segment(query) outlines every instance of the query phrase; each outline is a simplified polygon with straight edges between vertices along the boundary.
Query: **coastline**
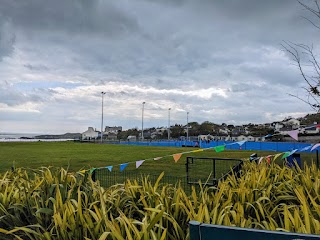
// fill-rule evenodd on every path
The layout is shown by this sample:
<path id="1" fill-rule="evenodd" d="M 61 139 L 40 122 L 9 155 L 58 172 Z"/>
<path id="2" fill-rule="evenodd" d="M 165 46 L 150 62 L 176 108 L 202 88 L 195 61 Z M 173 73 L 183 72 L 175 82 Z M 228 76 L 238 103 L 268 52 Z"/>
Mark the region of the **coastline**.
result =
<path id="1" fill-rule="evenodd" d="M 58 142 L 71 141 L 75 141 L 75 139 L 33 139 L 35 138 L 29 139 L 18 139 L 20 138 L 14 139 L 4 139 L 0 138 L 0 141 L 1 143 L 6 142 Z"/>
<path id="2" fill-rule="evenodd" d="M 26 142 L 47 141 L 71 141 L 80 139 L 81 135 L 80 133 L 75 133 L 55 134 L 42 134 L 42 135 L 30 133 L 0 133 L 0 142 Z"/>

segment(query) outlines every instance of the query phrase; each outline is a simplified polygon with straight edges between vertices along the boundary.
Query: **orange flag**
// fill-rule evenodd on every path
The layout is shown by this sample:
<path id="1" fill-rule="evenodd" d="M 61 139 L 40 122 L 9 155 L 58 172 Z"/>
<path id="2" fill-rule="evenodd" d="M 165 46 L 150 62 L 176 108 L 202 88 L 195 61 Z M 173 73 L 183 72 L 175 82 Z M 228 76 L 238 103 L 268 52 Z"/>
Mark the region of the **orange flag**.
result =
<path id="1" fill-rule="evenodd" d="M 175 162 L 178 162 L 182 155 L 182 153 L 178 153 L 180 154 L 174 154 L 173 157 Z"/>

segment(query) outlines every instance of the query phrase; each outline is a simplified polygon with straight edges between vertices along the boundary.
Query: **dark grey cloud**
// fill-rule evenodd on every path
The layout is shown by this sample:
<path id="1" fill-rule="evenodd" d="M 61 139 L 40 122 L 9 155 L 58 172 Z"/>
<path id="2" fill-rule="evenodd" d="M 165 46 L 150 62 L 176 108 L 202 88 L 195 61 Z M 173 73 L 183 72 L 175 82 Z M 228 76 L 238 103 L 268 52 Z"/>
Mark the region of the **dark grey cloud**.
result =
<path id="1" fill-rule="evenodd" d="M 205 1 L 200 4 L 195 1 L 137 1 L 133 3 L 118 1 L 110 1 L 106 2 L 92 1 L 89 4 L 83 1 L 58 2 L 34 0 L 28 2 L 6 1 L 2 8 L 6 18 L 10 19 L 17 28 L 35 32 L 44 42 L 50 46 L 64 47 L 76 54 L 68 62 L 81 63 L 81 67 L 91 71 L 104 71 L 121 73 L 130 77 L 143 76 L 162 77 L 166 75 L 175 76 L 205 69 L 211 64 L 219 65 L 234 62 L 239 64 L 245 59 L 236 57 L 240 47 L 249 46 L 256 47 L 270 42 L 278 44 L 291 33 L 301 36 L 305 34 L 296 34 L 296 30 L 291 31 L 297 24 L 288 24 L 289 19 L 299 19 L 296 8 L 301 7 L 294 1 L 273 1 L 265 3 L 254 1 L 233 1 L 226 3 L 219 1 Z M 274 21 L 278 21 L 276 25 Z M 220 56 L 216 55 L 220 52 Z"/>
<path id="2" fill-rule="evenodd" d="M 43 65 L 38 65 L 24 64 L 24 67 L 30 70 L 40 71 L 41 70 L 49 70 L 48 67 L 47 67 Z"/>
<path id="3" fill-rule="evenodd" d="M 13 31 L 12 32 L 12 27 L 10 23 L 11 22 L 5 21 L 1 18 L 1 13 L 0 15 L 0 61 L 5 56 L 7 56 L 11 54 L 12 53 L 15 40 L 15 35 Z"/>
<path id="4" fill-rule="evenodd" d="M 72 34 L 91 33 L 102 33 L 111 35 L 133 30 L 137 28 L 137 23 L 130 16 L 129 12 L 124 12 L 124 9 L 119 8 L 115 2 L 109 1 L 86 1 L 82 0 L 70 1 L 56 0 L 58 1 L 40 0 L 17 1 L 3 0 L 0 9 L 1 18 L 9 19 L 18 27 L 27 30 L 25 31 L 36 30 L 61 31 L 67 31 Z"/>
<path id="5" fill-rule="evenodd" d="M 112 124 L 123 123 L 128 127 L 139 126 L 141 119 L 141 103 L 146 100 L 148 107 L 146 113 L 146 125 L 166 125 L 167 108 L 172 107 L 172 121 L 184 122 L 186 110 L 196 121 L 233 122 L 265 122 L 287 114 L 293 115 L 308 111 L 304 105 L 296 99 L 288 96 L 288 93 L 301 94 L 302 81 L 297 70 L 281 47 L 282 41 L 302 42 L 307 44 L 314 43 L 315 49 L 319 48 L 317 40 L 318 33 L 301 15 L 309 16 L 296 1 L 288 0 L 255 1 L 251 0 L 240 1 L 150 0 L 87 1 L 83 0 L 66 1 L 32 0 L 2 0 L 0 7 L 0 87 L 0 112 L 28 110 L 32 113 L 37 113 L 38 120 L 50 116 L 51 124 L 64 122 L 67 127 L 78 125 L 85 129 L 89 124 L 99 126 L 100 102 L 100 91 L 106 91 L 106 119 Z M 13 113 L 12 119 L 19 115 Z"/>

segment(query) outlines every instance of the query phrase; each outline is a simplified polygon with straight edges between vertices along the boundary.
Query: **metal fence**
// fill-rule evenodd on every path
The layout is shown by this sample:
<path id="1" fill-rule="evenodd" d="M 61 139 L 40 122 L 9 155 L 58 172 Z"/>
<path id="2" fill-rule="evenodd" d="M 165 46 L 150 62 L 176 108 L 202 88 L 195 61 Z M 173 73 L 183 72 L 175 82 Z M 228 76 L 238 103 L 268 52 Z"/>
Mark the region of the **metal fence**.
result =
<path id="1" fill-rule="evenodd" d="M 232 171 L 236 173 L 241 170 L 242 160 L 236 159 L 208 158 L 188 157 L 186 160 L 186 176 L 172 176 L 164 175 L 159 183 L 166 184 L 179 185 L 188 193 L 190 193 L 193 185 L 197 189 L 201 186 L 212 186 L 216 185 L 222 179 L 226 178 L 228 174 Z M 122 184 L 129 180 L 133 181 L 134 180 L 141 184 L 143 180 L 147 178 L 153 185 L 156 182 L 160 174 L 148 174 L 136 171 L 126 171 L 120 172 L 114 171 L 110 172 L 107 168 L 100 168 L 95 170 L 92 174 L 92 179 L 96 181 L 97 180 L 99 181 L 101 186 L 108 187 L 118 184 Z M 211 170 L 208 172 L 207 170 Z"/>
<path id="2" fill-rule="evenodd" d="M 156 182 L 160 175 L 142 173 L 135 171 L 129 171 L 117 172 L 115 171 L 111 172 L 107 169 L 96 169 L 92 175 L 92 178 L 99 181 L 101 186 L 106 187 L 110 187 L 117 184 L 122 184 L 129 180 L 131 181 L 136 180 L 140 185 L 145 178 L 146 178 L 153 184 Z M 180 185 L 186 192 L 191 192 L 191 186 L 193 185 L 188 184 L 186 177 L 172 176 L 170 176 L 164 175 L 161 180 L 160 183 L 165 184 Z"/>
<path id="3" fill-rule="evenodd" d="M 211 142 L 203 141 L 173 141 L 166 140 L 168 141 L 152 141 L 134 142 L 122 141 L 118 144 L 134 145 L 145 146 L 159 146 L 178 147 L 182 147 L 187 146 L 205 148 L 215 147 L 217 146 L 226 145 L 226 149 L 239 150 L 251 150 L 272 151 L 281 152 L 290 151 L 296 149 L 302 149 L 306 147 L 311 145 L 310 143 L 292 142 L 252 142 L 246 141 L 241 147 L 233 141 L 209 141 Z M 312 151 L 315 152 L 316 150 Z"/>
<path id="4" fill-rule="evenodd" d="M 201 157 L 186 157 L 186 176 L 188 184 L 194 184 L 199 182 L 199 181 L 203 184 L 214 186 L 221 180 L 226 178 L 229 173 L 230 175 L 231 170 L 235 173 L 239 172 L 242 166 L 243 161 L 239 159 L 223 158 Z"/>

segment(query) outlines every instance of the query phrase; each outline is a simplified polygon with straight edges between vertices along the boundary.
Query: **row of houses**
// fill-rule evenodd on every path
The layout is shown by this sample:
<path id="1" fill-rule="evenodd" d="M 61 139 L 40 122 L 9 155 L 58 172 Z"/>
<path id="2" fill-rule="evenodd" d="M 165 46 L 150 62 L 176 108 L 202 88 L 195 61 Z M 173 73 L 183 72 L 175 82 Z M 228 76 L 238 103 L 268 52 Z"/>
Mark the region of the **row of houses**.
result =
<path id="1" fill-rule="evenodd" d="M 232 137 L 228 135 L 226 136 L 222 136 L 202 135 L 197 136 L 199 137 L 190 137 L 189 141 L 192 138 L 192 140 L 213 141 L 263 141 L 264 138 L 259 138 L 251 136 L 239 135 L 241 136 L 234 136 Z M 88 127 L 86 131 L 82 133 L 82 140 L 91 140 L 100 139 L 101 137 L 101 131 L 96 130 L 92 127 Z M 103 137 L 104 139 L 113 140 L 117 140 L 117 135 L 119 131 L 122 131 L 122 127 L 107 127 L 109 126 L 105 127 L 105 131 L 103 133 Z M 157 135 L 161 135 L 165 130 L 166 132 L 166 128 L 160 128 L 155 130 L 155 131 L 151 133 L 151 138 L 155 138 Z M 137 140 L 136 136 L 128 136 L 127 140 L 131 141 L 135 141 Z"/>
<path id="2" fill-rule="evenodd" d="M 103 138 L 110 140 L 117 140 L 117 136 L 119 131 L 122 131 L 122 127 L 121 126 L 117 126 L 113 127 L 106 126 L 103 132 Z M 101 138 L 101 131 L 99 131 L 95 129 L 92 127 L 88 127 L 88 130 L 87 130 L 81 134 L 82 140 L 90 140 L 97 139 Z"/>
<path id="3" fill-rule="evenodd" d="M 199 135 L 197 138 L 197 140 L 202 141 L 265 141 L 265 137 L 256 137 L 249 135 L 229 136 L 231 135 L 221 136 L 220 134 L 219 136 L 217 135 L 214 136 L 209 134 L 210 135 Z"/>
<path id="4" fill-rule="evenodd" d="M 320 125 L 316 122 L 314 122 L 311 126 L 309 125 L 301 125 L 299 120 L 291 117 L 290 117 L 280 122 L 275 122 L 263 124 L 258 124 L 254 125 L 252 124 L 240 126 L 233 126 L 231 129 L 230 127 L 226 125 L 222 125 L 218 132 L 222 135 L 228 135 L 237 136 L 246 135 L 244 136 L 254 135 L 254 132 L 251 131 L 253 125 L 255 129 L 269 129 L 276 133 L 284 135 L 286 135 L 288 131 L 297 130 L 298 130 L 300 134 L 311 135 L 316 134 L 320 134 Z"/>
<path id="5" fill-rule="evenodd" d="M 274 122 L 273 125 L 275 134 L 276 133 L 283 134 L 281 135 L 286 135 L 288 131 L 294 130 L 298 130 L 300 134 L 310 135 L 319 134 L 320 132 L 320 124 L 319 124 L 316 122 L 309 126 L 305 125 L 301 125 L 299 120 L 293 118 L 289 118 L 281 122 Z"/>
<path id="6" fill-rule="evenodd" d="M 252 128 L 252 124 L 240 126 L 234 126 L 230 125 L 222 124 L 218 131 L 216 136 L 208 135 L 200 135 L 194 138 L 197 140 L 202 140 L 209 141 L 213 140 L 226 141 L 264 141 L 267 139 L 263 136 L 257 136 L 257 133 L 250 131 Z M 320 134 L 320 125 L 315 122 L 312 126 L 307 126 L 301 125 L 299 120 L 290 117 L 280 122 L 275 122 L 266 124 L 254 125 L 255 128 L 262 129 L 268 129 L 273 130 L 274 134 L 285 136 L 292 130 L 298 130 L 300 134 L 307 135 L 315 135 Z M 118 133 L 122 131 L 122 126 L 116 126 L 112 127 L 106 126 L 103 132 L 103 138 L 109 140 L 117 140 Z M 150 129 L 144 131 L 144 138 L 156 139 L 162 136 L 167 130 L 167 128 L 164 127 L 160 128 Z M 97 139 L 101 138 L 101 132 L 96 129 L 92 127 L 88 127 L 89 129 L 82 133 L 82 140 L 90 140 Z M 137 136 L 129 136 L 126 140 L 133 141 L 137 140 Z M 139 137 L 141 138 L 141 132 Z"/>
<path id="7" fill-rule="evenodd" d="M 117 140 L 117 137 L 118 133 L 122 131 L 122 127 L 121 126 L 117 126 L 113 127 L 106 126 L 103 132 L 103 138 L 109 140 Z M 92 140 L 101 138 L 101 131 L 97 130 L 92 127 L 88 127 L 86 131 L 81 134 L 82 140 Z M 146 130 L 144 132 L 144 137 L 150 138 L 153 139 L 157 138 L 158 136 L 162 136 L 165 131 L 167 131 L 167 128 L 158 128 L 151 132 Z M 128 136 L 127 140 L 135 141 L 137 139 L 136 136 Z M 141 134 L 140 132 L 140 136 L 141 138 Z"/>

